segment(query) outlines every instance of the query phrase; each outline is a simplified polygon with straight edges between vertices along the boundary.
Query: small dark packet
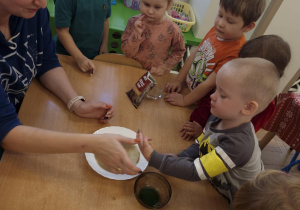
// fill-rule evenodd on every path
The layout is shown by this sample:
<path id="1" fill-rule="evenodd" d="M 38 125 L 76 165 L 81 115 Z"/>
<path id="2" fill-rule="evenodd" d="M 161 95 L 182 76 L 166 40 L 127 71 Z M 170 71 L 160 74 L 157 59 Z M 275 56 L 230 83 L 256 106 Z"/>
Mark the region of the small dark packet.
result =
<path id="1" fill-rule="evenodd" d="M 126 93 L 129 98 L 136 109 L 140 105 L 142 101 L 151 89 L 156 85 L 156 81 L 153 77 L 149 72 L 147 72 L 140 78 L 132 89 L 127 92 Z"/>

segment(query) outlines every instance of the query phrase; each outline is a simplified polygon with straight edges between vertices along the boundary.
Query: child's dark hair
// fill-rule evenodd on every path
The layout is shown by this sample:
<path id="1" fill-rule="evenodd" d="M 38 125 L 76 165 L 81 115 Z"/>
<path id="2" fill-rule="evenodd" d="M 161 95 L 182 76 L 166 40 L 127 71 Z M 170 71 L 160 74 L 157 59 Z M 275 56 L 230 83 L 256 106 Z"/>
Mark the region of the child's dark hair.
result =
<path id="1" fill-rule="evenodd" d="M 236 16 L 240 16 L 242 17 L 244 22 L 244 26 L 248 26 L 251 22 L 256 22 L 264 11 L 266 5 L 265 0 L 220 0 L 220 5 L 224 8 L 226 12 L 230 12 L 232 14 Z"/>
<path id="2" fill-rule="evenodd" d="M 276 67 L 279 73 L 279 74 L 281 78 L 283 74 L 286 67 L 290 61 L 291 59 L 291 52 L 289 44 L 286 42 L 280 37 L 276 35 L 263 35 L 248 41 L 244 44 L 239 53 L 239 57 L 241 58 L 252 57 L 258 57 L 263 58 L 272 62 Z"/>

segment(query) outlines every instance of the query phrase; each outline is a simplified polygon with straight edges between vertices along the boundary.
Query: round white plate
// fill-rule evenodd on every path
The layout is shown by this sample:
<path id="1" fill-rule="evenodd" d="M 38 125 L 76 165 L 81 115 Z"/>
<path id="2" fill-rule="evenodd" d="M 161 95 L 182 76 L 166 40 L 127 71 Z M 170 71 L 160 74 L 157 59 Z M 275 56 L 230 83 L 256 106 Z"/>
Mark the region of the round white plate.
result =
<path id="1" fill-rule="evenodd" d="M 85 153 L 86 158 L 89 164 L 92 168 L 95 171 L 99 174 L 105 177 L 110 179 L 121 180 L 125 180 L 133 178 L 139 175 L 140 174 L 135 175 L 119 174 L 115 174 L 105 170 L 101 167 L 98 164 L 93 153 Z M 98 130 L 93 134 L 108 134 L 106 133 L 114 134 L 118 134 L 131 138 L 136 138 L 136 132 L 126 128 L 117 126 L 109 126 L 111 127 L 106 127 Z M 139 161 L 136 166 L 142 170 L 143 171 L 145 170 L 148 164 L 147 160 L 144 157 L 140 151 L 140 150 L 137 144 L 135 145 L 140 153 L 140 157 Z"/>

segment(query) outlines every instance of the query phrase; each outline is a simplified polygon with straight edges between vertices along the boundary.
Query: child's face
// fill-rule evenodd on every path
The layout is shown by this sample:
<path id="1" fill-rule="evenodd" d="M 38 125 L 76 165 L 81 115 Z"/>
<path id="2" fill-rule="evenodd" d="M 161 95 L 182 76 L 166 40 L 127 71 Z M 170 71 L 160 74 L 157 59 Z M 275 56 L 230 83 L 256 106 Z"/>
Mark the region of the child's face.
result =
<path id="1" fill-rule="evenodd" d="M 168 1 L 166 0 L 142 0 L 141 3 L 141 13 L 145 15 L 146 16 L 148 21 L 158 23 L 162 22 L 165 12 L 168 8 Z"/>
<path id="2" fill-rule="evenodd" d="M 230 13 L 231 12 L 226 12 L 222 6 L 220 6 L 218 13 L 215 19 L 214 25 L 216 32 L 216 36 L 222 39 L 227 40 L 233 40 L 237 39 L 243 35 L 243 33 L 248 32 L 247 27 L 243 27 L 244 23 L 244 22 L 241 16 L 235 16 Z"/>
<path id="3" fill-rule="evenodd" d="M 221 119 L 226 120 L 234 120 L 238 119 L 241 115 L 241 110 L 246 106 L 246 102 L 242 98 L 242 94 L 238 84 L 237 83 L 233 77 L 223 72 L 228 70 L 227 66 L 223 66 L 219 71 L 216 78 L 216 91 L 210 96 L 211 100 L 211 108 L 210 110 L 213 115 Z"/>

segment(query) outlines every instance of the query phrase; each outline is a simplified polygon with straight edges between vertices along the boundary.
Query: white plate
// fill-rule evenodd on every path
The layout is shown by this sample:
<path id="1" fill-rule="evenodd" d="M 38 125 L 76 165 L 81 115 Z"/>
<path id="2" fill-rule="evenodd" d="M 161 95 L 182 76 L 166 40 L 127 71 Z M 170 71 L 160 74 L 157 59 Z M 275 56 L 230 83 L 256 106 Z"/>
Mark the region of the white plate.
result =
<path id="1" fill-rule="evenodd" d="M 105 170 L 101 167 L 99 165 L 97 162 L 93 153 L 85 153 L 86 158 L 89 164 L 92 168 L 94 170 L 99 174 L 105 177 L 110 179 L 121 180 L 125 180 L 133 178 L 139 175 L 135 175 L 119 174 L 115 174 Z M 111 127 L 106 127 L 98 130 L 93 134 L 108 134 L 106 133 L 114 134 L 118 134 L 131 138 L 136 138 L 136 132 L 126 128 L 117 126 L 109 126 Z M 140 151 L 140 150 L 137 144 L 135 145 L 140 153 L 140 157 L 139 161 L 136 166 L 142 170 L 143 171 L 145 170 L 148 164 L 147 160 L 144 157 Z"/>

